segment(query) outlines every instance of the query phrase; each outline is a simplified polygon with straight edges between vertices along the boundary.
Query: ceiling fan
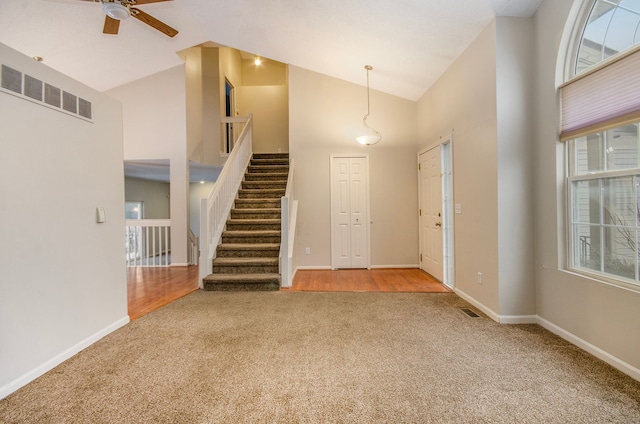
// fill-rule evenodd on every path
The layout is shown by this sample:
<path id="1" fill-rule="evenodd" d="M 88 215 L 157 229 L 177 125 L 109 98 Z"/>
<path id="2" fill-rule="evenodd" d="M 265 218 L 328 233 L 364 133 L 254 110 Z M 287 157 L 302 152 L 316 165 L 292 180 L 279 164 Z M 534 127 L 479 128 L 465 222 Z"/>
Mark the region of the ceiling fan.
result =
<path id="1" fill-rule="evenodd" d="M 128 18 L 131 16 L 147 24 L 170 37 L 173 37 L 178 34 L 178 31 L 150 15 L 133 6 L 151 3 L 163 2 L 172 0 L 81 0 L 101 3 L 106 16 L 103 31 L 104 34 L 118 34 L 120 21 Z"/>

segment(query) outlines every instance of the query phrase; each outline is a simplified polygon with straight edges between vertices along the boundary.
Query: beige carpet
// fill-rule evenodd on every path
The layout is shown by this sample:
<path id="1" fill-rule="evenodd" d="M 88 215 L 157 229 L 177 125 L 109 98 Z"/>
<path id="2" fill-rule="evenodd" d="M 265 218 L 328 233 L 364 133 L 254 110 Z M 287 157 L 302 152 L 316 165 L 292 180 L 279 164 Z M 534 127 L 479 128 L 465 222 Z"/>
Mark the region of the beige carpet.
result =
<path id="1" fill-rule="evenodd" d="M 459 309 L 470 306 L 453 294 L 246 292 L 238 293 L 197 291 L 120 329 L 6 399 L 0 401 L 0 423 L 456 423 L 640 423 L 640 384 L 538 326 L 509 326 L 497 324 L 485 317 L 470 318 Z"/>

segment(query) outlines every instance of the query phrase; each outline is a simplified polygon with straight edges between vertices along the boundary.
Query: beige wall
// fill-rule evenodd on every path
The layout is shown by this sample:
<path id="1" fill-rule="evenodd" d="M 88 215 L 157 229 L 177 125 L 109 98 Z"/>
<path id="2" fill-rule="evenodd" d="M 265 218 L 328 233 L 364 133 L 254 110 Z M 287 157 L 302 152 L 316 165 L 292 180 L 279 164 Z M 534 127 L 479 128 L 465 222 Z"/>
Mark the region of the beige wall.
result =
<path id="1" fill-rule="evenodd" d="M 495 21 L 489 25 L 418 102 L 418 123 L 419 149 L 425 149 L 453 132 L 454 203 L 461 205 L 462 213 L 455 215 L 454 222 L 455 267 L 454 272 L 456 290 L 475 300 L 495 314 L 499 314 L 498 207 L 497 117 L 496 80 L 496 26 Z M 483 285 L 476 283 L 478 271 L 483 273 Z"/>
<path id="2" fill-rule="evenodd" d="M 533 64 L 533 20 L 529 18 L 497 17 L 496 22 L 496 62 L 498 142 L 497 160 L 498 170 L 498 238 L 499 312 L 501 316 L 535 316 L 535 288 L 533 274 L 533 172 L 532 168 Z"/>
<path id="3" fill-rule="evenodd" d="M 124 118 L 123 120 L 124 160 L 149 159 L 170 159 L 170 190 L 172 257 L 172 264 L 187 264 L 188 194 L 188 174 L 186 116 L 185 66 L 178 66 L 111 90 L 106 93 L 122 102 Z"/>
<path id="4" fill-rule="evenodd" d="M 371 91 L 371 115 L 368 123 L 382 133 L 383 139 L 378 145 L 367 147 L 358 145 L 354 138 L 362 131 L 362 118 L 366 111 L 366 88 L 290 65 L 289 73 L 290 137 L 290 155 L 295 161 L 295 197 L 299 202 L 294 258 L 294 267 L 331 267 L 330 208 L 330 154 L 368 154 L 370 159 L 371 243 L 371 266 L 418 266 L 417 177 L 416 136 L 415 125 L 416 103 L 376 91 Z M 303 254 L 306 247 L 310 247 L 311 255 Z M 375 78 L 375 70 L 370 78 Z"/>
<path id="5" fill-rule="evenodd" d="M 0 157 L 0 192 L 2 196 L 0 207 L 0 267 L 2 274 L 0 281 L 0 399 L 16 390 L 115 329 L 127 323 L 127 289 L 124 252 L 124 190 L 122 128 L 122 109 L 120 103 L 61 74 L 1 44 L 2 63 L 92 102 L 93 118 L 91 123 L 16 96 L 0 91 L 0 135 L 2 150 Z M 107 222 L 96 224 L 96 207 L 105 207 Z"/>
<path id="6" fill-rule="evenodd" d="M 253 128 L 253 151 L 259 153 L 289 152 L 289 112 L 287 75 L 288 77 L 287 65 L 279 62 L 263 59 L 261 65 L 256 65 L 254 61 L 244 59 L 242 63 L 242 77 L 243 85 L 236 91 L 238 114 L 243 117 L 251 113 L 254 117 Z"/>
<path id="7" fill-rule="evenodd" d="M 170 184 L 163 182 L 146 180 L 135 178 L 125 178 L 125 201 L 143 201 L 143 219 L 170 219 Z"/>
<path id="8" fill-rule="evenodd" d="M 268 86 L 245 86 L 237 88 L 238 111 L 240 116 L 246 116 L 250 113 L 253 114 L 253 151 L 257 153 L 289 152 L 289 132 L 288 87 L 284 85 L 270 85 Z"/>
<path id="9" fill-rule="evenodd" d="M 535 110 L 533 150 L 534 154 L 535 198 L 535 269 L 537 314 L 549 328 L 587 348 L 593 353 L 618 365 L 640 379 L 640 321 L 637 316 L 640 309 L 640 293 L 627 290 L 605 284 L 564 271 L 564 254 L 566 247 L 564 207 L 565 202 L 564 177 L 564 145 L 558 141 L 559 107 L 557 88 L 561 80 L 557 75 L 562 75 L 568 42 L 569 28 L 565 29 L 568 16 L 573 23 L 578 9 L 584 2 L 568 0 L 544 0 L 534 19 L 536 48 L 535 81 Z"/>

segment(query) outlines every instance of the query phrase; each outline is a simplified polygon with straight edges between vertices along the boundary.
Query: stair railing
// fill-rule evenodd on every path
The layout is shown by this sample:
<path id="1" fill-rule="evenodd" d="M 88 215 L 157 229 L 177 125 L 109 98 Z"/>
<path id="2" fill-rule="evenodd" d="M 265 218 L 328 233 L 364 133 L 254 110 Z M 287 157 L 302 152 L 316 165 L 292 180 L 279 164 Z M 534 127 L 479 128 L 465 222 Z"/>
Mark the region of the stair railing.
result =
<path id="1" fill-rule="evenodd" d="M 298 201 L 293 199 L 294 177 L 294 160 L 290 159 L 289 170 L 285 194 L 281 199 L 281 241 L 279 262 L 279 266 L 281 277 L 281 287 L 291 287 L 293 278 L 292 267 L 292 260 L 294 243 Z"/>
<path id="2" fill-rule="evenodd" d="M 212 262 L 216 254 L 216 248 L 220 241 L 225 225 L 239 188 L 252 155 L 252 115 L 242 118 L 236 117 L 235 120 L 243 119 L 246 123 L 225 163 L 219 176 L 207 199 L 201 199 L 200 230 L 200 258 L 199 263 L 200 285 L 202 289 L 202 279 L 212 273 Z"/>
<path id="3" fill-rule="evenodd" d="M 126 263 L 127 267 L 166 267 L 170 266 L 170 241 L 171 219 L 154 219 L 132 220 L 127 219 L 126 222 L 125 245 Z"/>
<path id="4" fill-rule="evenodd" d="M 190 228 L 188 230 L 188 261 L 189 265 L 198 265 L 199 255 L 199 242 L 198 237 L 194 234 Z"/>

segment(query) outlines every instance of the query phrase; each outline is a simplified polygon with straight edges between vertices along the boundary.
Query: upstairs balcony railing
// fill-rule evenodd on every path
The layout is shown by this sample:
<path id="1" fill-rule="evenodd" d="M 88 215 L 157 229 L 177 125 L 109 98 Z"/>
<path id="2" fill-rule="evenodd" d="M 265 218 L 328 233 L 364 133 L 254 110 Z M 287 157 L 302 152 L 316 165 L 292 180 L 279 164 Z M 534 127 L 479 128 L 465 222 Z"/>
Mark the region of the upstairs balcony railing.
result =
<path id="1" fill-rule="evenodd" d="M 129 267 L 165 267 L 170 266 L 170 256 L 171 246 L 170 241 L 171 219 L 144 219 L 142 220 L 126 220 L 125 244 L 126 264 Z"/>

